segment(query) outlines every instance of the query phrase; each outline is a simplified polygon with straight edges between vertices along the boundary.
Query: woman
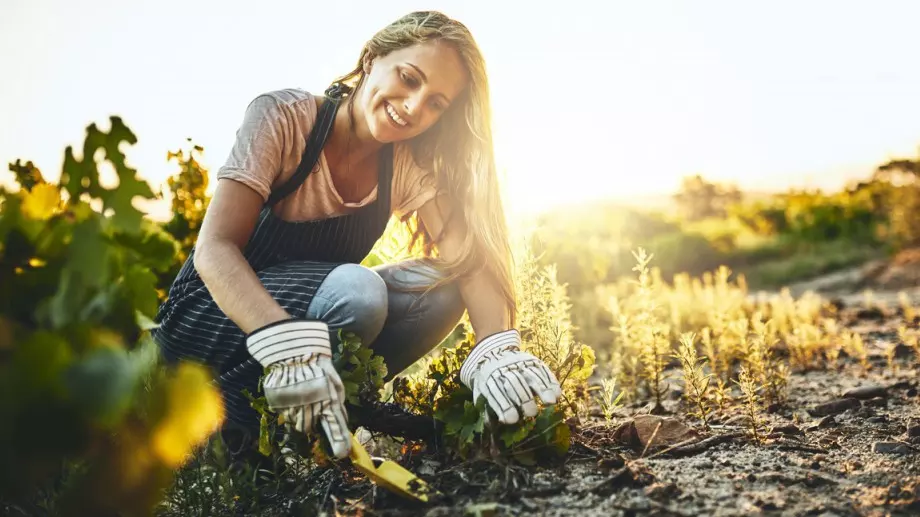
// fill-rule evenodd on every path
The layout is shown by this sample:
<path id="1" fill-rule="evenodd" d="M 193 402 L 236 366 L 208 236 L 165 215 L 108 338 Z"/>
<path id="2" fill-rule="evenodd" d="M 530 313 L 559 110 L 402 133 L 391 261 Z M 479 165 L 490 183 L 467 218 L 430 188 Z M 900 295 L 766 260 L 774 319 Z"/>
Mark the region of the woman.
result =
<path id="1" fill-rule="evenodd" d="M 260 375 L 267 403 L 303 434 L 322 428 L 336 457 L 347 457 L 350 447 L 342 382 L 331 363 L 331 351 L 340 329 L 355 333 L 385 359 L 391 377 L 431 350 L 450 332 L 466 309 L 478 341 L 462 368 L 461 378 L 506 424 L 536 413 L 535 395 L 551 405 L 561 394 L 558 382 L 540 360 L 520 351 L 520 335 L 514 328 L 515 307 L 508 240 L 493 157 L 487 79 L 482 56 L 466 26 L 437 12 L 413 12 L 382 29 L 364 46 L 355 69 L 337 80 L 322 98 L 301 90 L 281 90 L 258 95 L 249 105 L 226 164 L 217 173 L 218 182 L 193 251 L 160 310 L 155 337 L 167 361 L 200 360 L 216 370 L 229 422 L 256 435 L 259 418 L 242 392 L 258 393 Z M 404 221 L 417 214 L 416 236 L 426 243 L 427 259 L 369 269 L 359 265 L 395 213 Z"/>

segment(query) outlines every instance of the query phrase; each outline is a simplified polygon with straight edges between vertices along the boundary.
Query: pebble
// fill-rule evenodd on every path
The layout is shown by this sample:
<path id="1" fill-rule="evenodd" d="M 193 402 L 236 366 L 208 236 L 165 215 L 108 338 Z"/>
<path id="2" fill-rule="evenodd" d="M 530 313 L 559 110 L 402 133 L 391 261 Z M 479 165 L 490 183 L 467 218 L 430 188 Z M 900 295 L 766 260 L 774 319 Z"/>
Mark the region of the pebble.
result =
<path id="1" fill-rule="evenodd" d="M 916 397 L 918 393 L 918 390 L 915 388 L 911 388 L 907 390 L 906 395 L 909 397 Z"/>
<path id="2" fill-rule="evenodd" d="M 803 436 L 805 435 L 804 431 L 803 431 L 793 424 L 787 424 L 774 427 L 771 431 L 787 435 L 799 435 Z"/>
<path id="3" fill-rule="evenodd" d="M 873 453 L 888 454 L 907 454 L 911 453 L 911 449 L 906 445 L 899 442 L 874 442 L 872 448 Z"/>
<path id="4" fill-rule="evenodd" d="M 830 415 L 823 418 L 817 423 L 817 427 L 824 429 L 832 427 L 838 425 L 838 423 L 833 415 Z"/>
<path id="5" fill-rule="evenodd" d="M 865 406 L 878 407 L 887 407 L 887 399 L 883 397 L 876 397 L 865 401 Z"/>
<path id="6" fill-rule="evenodd" d="M 708 460 L 704 460 L 698 463 L 697 462 L 697 467 L 701 469 L 710 469 L 714 468 L 714 465 L 712 461 Z"/>
<path id="7" fill-rule="evenodd" d="M 871 399 L 879 397 L 887 397 L 887 390 L 885 387 L 877 385 L 871 385 L 853 389 L 846 391 L 843 395 L 844 398 L 866 399 Z"/>
<path id="8" fill-rule="evenodd" d="M 817 405 L 807 411 L 814 416 L 825 416 L 839 414 L 851 409 L 862 407 L 858 399 L 852 398 L 845 398 L 842 399 Z"/>
<path id="9" fill-rule="evenodd" d="M 908 437 L 913 438 L 920 437 L 920 424 L 909 425 L 906 432 Z"/>
<path id="10" fill-rule="evenodd" d="M 881 424 L 888 423 L 889 419 L 886 415 L 878 415 L 880 416 L 876 416 L 868 418 L 866 422 L 876 424 Z"/>

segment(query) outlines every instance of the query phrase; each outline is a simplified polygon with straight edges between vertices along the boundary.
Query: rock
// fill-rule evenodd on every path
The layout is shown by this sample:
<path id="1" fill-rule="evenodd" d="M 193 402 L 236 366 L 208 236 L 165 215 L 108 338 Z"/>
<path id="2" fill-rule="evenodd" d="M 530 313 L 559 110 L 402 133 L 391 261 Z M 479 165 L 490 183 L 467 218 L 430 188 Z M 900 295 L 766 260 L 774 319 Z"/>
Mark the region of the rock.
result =
<path id="1" fill-rule="evenodd" d="M 916 388 L 916 381 L 908 380 L 901 380 L 889 385 L 888 389 L 909 389 Z"/>
<path id="2" fill-rule="evenodd" d="M 851 409 L 862 407 L 858 399 L 852 398 L 845 398 L 842 399 L 818 405 L 808 410 L 812 416 L 823 416 L 839 414 Z"/>
<path id="3" fill-rule="evenodd" d="M 640 415 L 618 427 L 614 432 L 613 439 L 620 443 L 640 450 L 646 447 L 654 435 L 653 447 L 667 447 L 690 439 L 699 438 L 699 433 L 675 418 L 652 415 Z"/>
<path id="4" fill-rule="evenodd" d="M 874 442 L 872 448 L 873 453 L 888 454 L 909 454 L 912 452 L 911 448 L 904 444 L 899 442 Z"/>
<path id="5" fill-rule="evenodd" d="M 915 438 L 920 437 L 920 423 L 917 424 L 909 425 L 906 430 L 907 436 L 911 438 Z"/>
<path id="6" fill-rule="evenodd" d="M 877 424 L 881 424 L 888 423 L 889 421 L 888 417 L 885 415 L 878 415 L 880 416 L 875 416 L 871 417 L 866 420 L 868 423 Z"/>
<path id="7" fill-rule="evenodd" d="M 714 463 L 710 460 L 703 460 L 696 464 L 697 468 L 707 470 L 714 468 Z"/>
<path id="8" fill-rule="evenodd" d="M 918 393 L 918 390 L 915 388 L 910 388 L 906 391 L 906 395 L 909 397 L 916 397 Z"/>
<path id="9" fill-rule="evenodd" d="M 822 429 L 826 429 L 838 425 L 838 423 L 833 415 L 830 415 L 823 418 L 817 423 L 817 427 Z"/>
<path id="10" fill-rule="evenodd" d="M 879 397 L 887 397 L 887 390 L 885 387 L 876 385 L 871 385 L 853 389 L 846 391 L 843 395 L 844 398 L 867 399 L 871 399 Z"/>
<path id="11" fill-rule="evenodd" d="M 787 424 L 773 427 L 771 432 L 780 433 L 786 435 L 798 435 L 803 436 L 805 435 L 804 431 L 803 431 L 793 424 Z"/>
<path id="12" fill-rule="evenodd" d="M 887 399 L 883 397 L 877 397 L 865 401 L 864 403 L 866 406 L 877 407 L 887 407 Z"/>

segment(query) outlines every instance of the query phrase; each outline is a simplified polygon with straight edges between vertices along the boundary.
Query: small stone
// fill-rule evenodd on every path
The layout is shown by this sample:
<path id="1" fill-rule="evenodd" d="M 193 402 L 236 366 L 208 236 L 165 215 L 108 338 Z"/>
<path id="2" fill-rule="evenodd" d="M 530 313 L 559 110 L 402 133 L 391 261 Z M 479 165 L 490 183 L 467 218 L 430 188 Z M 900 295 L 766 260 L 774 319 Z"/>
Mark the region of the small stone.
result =
<path id="1" fill-rule="evenodd" d="M 905 444 L 897 442 L 874 442 L 872 448 L 873 453 L 888 454 L 907 454 L 911 453 L 911 449 Z"/>
<path id="2" fill-rule="evenodd" d="M 907 427 L 907 436 L 911 438 L 913 438 L 920 437 L 920 424 L 915 424 Z"/>
<path id="3" fill-rule="evenodd" d="M 749 473 L 746 477 L 746 478 L 749 482 L 753 482 L 756 481 L 756 477 L 754 473 Z"/>
<path id="4" fill-rule="evenodd" d="M 890 422 L 887 416 L 888 415 L 878 415 L 880 416 L 875 416 L 871 417 L 866 420 L 869 423 L 878 424 L 882 424 Z"/>
<path id="5" fill-rule="evenodd" d="M 817 427 L 822 429 L 826 429 L 838 425 L 838 423 L 833 415 L 830 415 L 823 418 L 817 423 Z"/>
<path id="6" fill-rule="evenodd" d="M 706 469 L 706 470 L 714 468 L 714 465 L 712 461 L 708 460 L 703 460 L 696 464 L 696 466 L 700 469 Z"/>
<path id="7" fill-rule="evenodd" d="M 811 465 L 810 463 L 810 468 L 814 470 L 819 470 L 821 466 L 820 462 L 818 461 L 812 461 Z"/>
<path id="8" fill-rule="evenodd" d="M 887 399 L 883 397 L 875 397 L 864 402 L 865 406 L 878 407 L 887 407 Z"/>
<path id="9" fill-rule="evenodd" d="M 803 436 L 805 435 L 804 431 L 803 431 L 793 424 L 787 424 L 773 427 L 772 432 L 780 433 L 786 435 L 798 435 Z"/>
<path id="10" fill-rule="evenodd" d="M 845 398 L 842 399 L 818 405 L 808 410 L 811 415 L 816 416 L 825 416 L 839 414 L 851 409 L 862 407 L 858 399 L 852 398 Z"/>
<path id="11" fill-rule="evenodd" d="M 916 397 L 918 393 L 918 390 L 915 388 L 911 388 L 906 391 L 906 395 L 909 397 Z"/>
<path id="12" fill-rule="evenodd" d="M 885 387 L 876 385 L 871 385 L 853 389 L 846 391 L 843 395 L 844 398 L 866 399 L 872 399 L 878 397 L 887 397 L 887 390 Z"/>

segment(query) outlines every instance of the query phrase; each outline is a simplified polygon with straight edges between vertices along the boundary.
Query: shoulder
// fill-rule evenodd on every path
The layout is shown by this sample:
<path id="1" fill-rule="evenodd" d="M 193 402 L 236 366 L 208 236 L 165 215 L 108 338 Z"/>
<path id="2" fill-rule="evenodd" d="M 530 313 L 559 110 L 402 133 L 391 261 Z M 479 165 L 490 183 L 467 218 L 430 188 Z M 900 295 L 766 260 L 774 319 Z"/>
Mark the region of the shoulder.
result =
<path id="1" fill-rule="evenodd" d="M 250 100 L 246 111 L 259 118 L 284 119 L 290 123 L 307 120 L 310 124 L 315 116 L 318 104 L 322 102 L 322 97 L 317 96 L 306 90 L 298 88 L 285 88 L 258 93 Z"/>

